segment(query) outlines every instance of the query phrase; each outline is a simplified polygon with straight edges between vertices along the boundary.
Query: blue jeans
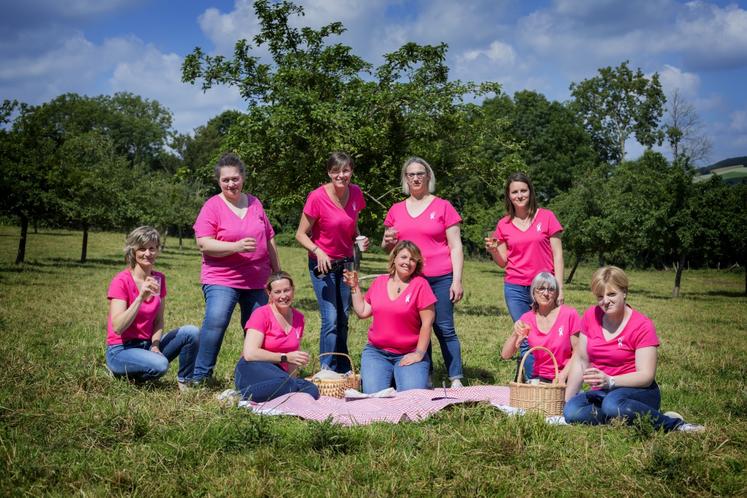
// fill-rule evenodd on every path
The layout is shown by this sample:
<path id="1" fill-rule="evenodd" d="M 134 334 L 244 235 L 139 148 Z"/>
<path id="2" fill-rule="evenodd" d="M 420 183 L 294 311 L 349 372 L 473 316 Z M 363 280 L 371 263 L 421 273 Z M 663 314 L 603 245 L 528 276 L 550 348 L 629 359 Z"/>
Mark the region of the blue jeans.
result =
<path id="1" fill-rule="evenodd" d="M 610 390 L 592 390 L 579 393 L 568 401 L 564 408 L 564 417 L 568 423 L 579 423 L 595 425 L 604 424 L 613 418 L 622 417 L 627 423 L 631 423 L 639 416 L 649 416 L 655 429 L 662 428 L 666 431 L 671 431 L 681 424 L 682 420 L 665 416 L 659 411 L 660 405 L 660 392 L 658 386 L 655 382 L 647 388 L 635 388 L 623 387 Z"/>
<path id="2" fill-rule="evenodd" d="M 504 296 L 508 310 L 513 322 L 518 321 L 522 315 L 531 309 L 532 300 L 530 290 L 530 286 L 526 286 L 504 282 Z M 524 364 L 524 380 L 532 378 L 534 359 L 533 355 L 527 358 Z M 517 364 L 517 376 L 518 374 L 518 365 L 523 357 L 529 349 L 528 341 L 525 339 L 520 343 L 519 354 L 519 358 Z"/>
<path id="3" fill-rule="evenodd" d="M 400 366 L 399 362 L 405 355 L 392 353 L 367 344 L 364 348 L 361 358 L 361 367 L 362 387 L 364 393 L 373 393 L 391 387 L 393 379 L 398 392 L 413 389 L 427 389 L 430 362 L 427 356 L 421 361 L 407 366 Z"/>
<path id="4" fill-rule="evenodd" d="M 235 370 L 235 386 L 244 399 L 250 399 L 256 402 L 262 402 L 270 400 L 285 394 L 296 392 L 304 392 L 311 395 L 314 399 L 318 399 L 320 395 L 317 386 L 306 380 L 290 376 L 287 372 L 274 363 L 261 361 L 247 361 L 242 357 L 237 364 Z"/>
<path id="5" fill-rule="evenodd" d="M 220 285 L 206 284 L 202 286 L 206 304 L 204 320 L 200 332 L 200 346 L 194 369 L 194 380 L 199 381 L 211 376 L 219 355 L 225 333 L 237 302 L 240 306 L 241 318 L 240 325 L 242 330 L 254 310 L 268 302 L 267 293 L 262 289 L 238 289 Z"/>
<path id="6" fill-rule="evenodd" d="M 460 341 L 457 336 L 454 323 L 454 306 L 450 299 L 450 290 L 453 280 L 453 273 L 444 275 L 426 278 L 437 299 L 435 306 L 435 317 L 433 329 L 438 340 L 450 380 L 463 378 L 462 362 Z M 431 345 L 429 342 L 428 357 L 431 358 Z"/>
<path id="7" fill-rule="evenodd" d="M 150 351 L 151 340 L 141 340 L 129 341 L 123 344 L 108 346 L 106 353 L 106 360 L 109 370 L 117 377 L 125 377 L 137 381 L 153 380 L 161 377 L 166 374 L 170 363 L 179 355 L 179 368 L 177 376 L 179 381 L 184 382 L 192 378 L 197 353 L 199 345 L 199 329 L 192 325 L 186 325 L 162 335 L 160 347 L 162 354 Z"/>
<path id="8" fill-rule="evenodd" d="M 350 287 L 343 283 L 342 271 L 332 271 L 326 274 L 322 274 L 318 277 L 314 275 L 313 270 L 317 264 L 316 260 L 309 258 L 309 271 L 312 285 L 318 302 L 321 319 L 320 342 L 320 354 L 334 352 L 348 354 L 347 340 L 348 330 L 348 316 L 351 300 L 351 294 Z M 321 367 L 341 373 L 347 373 L 351 368 L 349 360 L 345 357 L 338 355 L 328 355 L 320 359 Z"/>

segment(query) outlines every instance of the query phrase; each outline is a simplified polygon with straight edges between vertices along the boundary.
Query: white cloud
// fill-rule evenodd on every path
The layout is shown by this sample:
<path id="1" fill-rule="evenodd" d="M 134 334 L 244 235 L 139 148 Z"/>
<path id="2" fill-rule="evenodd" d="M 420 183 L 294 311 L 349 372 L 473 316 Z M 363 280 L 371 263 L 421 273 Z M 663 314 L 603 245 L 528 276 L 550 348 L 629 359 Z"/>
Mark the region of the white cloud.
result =
<path id="1" fill-rule="evenodd" d="M 469 62 L 474 61 L 480 58 L 486 58 L 489 62 L 505 66 L 512 66 L 516 60 L 516 54 L 512 46 L 497 40 L 492 42 L 487 49 L 481 49 L 469 50 L 459 57 L 464 61 Z"/>
<path id="2" fill-rule="evenodd" d="M 677 20 L 675 28 L 679 46 L 685 50 L 685 54 L 689 63 L 696 67 L 730 67 L 747 64 L 747 11 L 737 5 L 732 4 L 722 8 L 716 5 L 700 1 L 687 2 L 684 10 Z"/>
<path id="3" fill-rule="evenodd" d="M 731 113 L 730 118 L 730 130 L 740 133 L 747 133 L 747 111 L 739 110 Z"/>
<path id="4" fill-rule="evenodd" d="M 664 90 L 667 95 L 673 94 L 675 90 L 678 90 L 680 95 L 689 99 L 697 95 L 700 85 L 700 78 L 697 74 L 686 72 L 669 64 L 665 64 L 663 69 L 659 71 L 660 80 Z"/>
<path id="5" fill-rule="evenodd" d="M 240 39 L 246 39 L 254 46 L 252 39 L 260 30 L 259 22 L 255 14 L 251 0 L 236 0 L 234 10 L 228 13 L 221 13 L 217 8 L 209 8 L 197 19 L 201 29 L 214 45 L 216 52 L 224 54 L 232 53 L 236 41 Z"/>

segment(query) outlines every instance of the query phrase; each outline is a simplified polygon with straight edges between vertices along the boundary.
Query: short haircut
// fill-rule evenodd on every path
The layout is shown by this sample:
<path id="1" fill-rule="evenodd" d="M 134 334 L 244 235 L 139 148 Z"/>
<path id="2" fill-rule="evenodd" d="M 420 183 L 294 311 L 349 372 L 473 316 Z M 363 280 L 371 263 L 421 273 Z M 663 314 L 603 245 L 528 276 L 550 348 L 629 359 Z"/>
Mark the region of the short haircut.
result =
<path id="1" fill-rule="evenodd" d="M 403 250 L 407 250 L 416 261 L 416 268 L 412 275 L 413 276 L 419 275 L 421 274 L 424 261 L 420 249 L 412 242 L 408 240 L 400 240 L 394 247 L 390 253 L 388 261 L 388 271 L 390 276 L 392 276 L 396 273 L 395 266 L 395 260 L 397 255 Z"/>
<path id="2" fill-rule="evenodd" d="M 508 177 L 505 186 L 505 198 L 504 198 L 506 213 L 511 219 L 516 216 L 516 212 L 510 197 L 510 185 L 514 182 L 521 182 L 527 184 L 529 191 L 529 197 L 528 210 L 530 219 L 533 218 L 537 210 L 537 204 L 535 192 L 532 182 L 527 175 L 521 172 L 515 172 Z"/>
<path id="3" fill-rule="evenodd" d="M 622 269 L 616 266 L 605 266 L 596 270 L 593 274 L 590 287 L 592 292 L 595 296 L 600 296 L 604 294 L 605 287 L 608 285 L 612 285 L 626 293 L 628 292 L 629 284 L 628 277 Z"/>
<path id="4" fill-rule="evenodd" d="M 273 283 L 282 280 L 288 280 L 292 288 L 295 288 L 294 282 L 291 276 L 287 272 L 283 271 L 279 271 L 272 273 L 269 277 L 265 287 L 265 290 L 269 293 L 271 292 Z"/>
<path id="5" fill-rule="evenodd" d="M 125 262 L 131 269 L 136 265 L 135 253 L 138 249 L 146 247 L 148 244 L 153 243 L 160 248 L 160 234 L 156 229 L 150 226 L 140 226 L 129 233 L 125 240 L 124 253 Z"/>
<path id="6" fill-rule="evenodd" d="M 433 193 L 435 191 L 436 183 L 435 175 L 431 166 L 424 159 L 414 156 L 406 160 L 401 171 L 401 182 L 402 192 L 408 196 L 410 193 L 406 175 L 408 167 L 413 164 L 420 164 L 425 167 L 428 178 L 428 189 L 429 193 Z"/>
<path id="7" fill-rule="evenodd" d="M 345 153 L 337 151 L 332 153 L 328 159 L 326 164 L 327 172 L 329 173 L 334 171 L 338 171 L 348 165 L 353 171 L 354 167 L 354 163 L 352 157 Z"/>
<path id="8" fill-rule="evenodd" d="M 214 176 L 216 181 L 220 181 L 220 173 L 222 168 L 227 167 L 233 167 L 238 169 L 242 178 L 245 178 L 245 172 L 246 168 L 243 162 L 238 155 L 232 152 L 228 152 L 223 154 L 214 168 Z"/>
<path id="9" fill-rule="evenodd" d="M 530 291 L 532 302 L 531 306 L 532 310 L 536 312 L 538 308 L 535 298 L 535 290 L 541 287 L 545 284 L 550 288 L 557 291 L 559 286 L 556 277 L 552 273 L 548 272 L 539 272 L 534 278 L 531 283 Z"/>

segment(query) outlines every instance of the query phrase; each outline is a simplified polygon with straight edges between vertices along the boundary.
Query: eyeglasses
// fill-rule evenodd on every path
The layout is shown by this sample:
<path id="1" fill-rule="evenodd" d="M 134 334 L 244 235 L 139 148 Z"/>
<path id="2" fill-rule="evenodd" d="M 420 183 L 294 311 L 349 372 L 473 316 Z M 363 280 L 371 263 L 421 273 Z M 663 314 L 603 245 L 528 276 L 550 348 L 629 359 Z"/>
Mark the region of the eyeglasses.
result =
<path id="1" fill-rule="evenodd" d="M 536 288 L 535 291 L 536 292 L 540 294 L 552 294 L 556 292 L 557 290 L 553 288 L 545 287 L 539 287 L 541 288 Z"/>
<path id="2" fill-rule="evenodd" d="M 426 176 L 428 172 L 422 171 L 418 171 L 420 172 L 416 172 L 406 173 L 406 177 L 410 179 L 418 178 L 422 178 Z"/>

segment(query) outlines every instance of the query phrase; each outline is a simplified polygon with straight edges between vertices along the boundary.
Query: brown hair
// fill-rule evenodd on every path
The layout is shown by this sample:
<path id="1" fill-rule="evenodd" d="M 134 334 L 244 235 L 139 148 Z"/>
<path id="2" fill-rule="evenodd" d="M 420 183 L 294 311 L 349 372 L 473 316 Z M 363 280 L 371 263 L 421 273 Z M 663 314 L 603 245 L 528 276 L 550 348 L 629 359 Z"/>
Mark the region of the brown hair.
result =
<path id="1" fill-rule="evenodd" d="M 326 164 L 327 172 L 329 173 L 343 168 L 348 165 L 353 171 L 354 167 L 353 159 L 347 154 L 343 152 L 333 152 L 328 159 Z"/>
<path id="2" fill-rule="evenodd" d="M 508 177 L 505 186 L 505 196 L 504 198 L 506 213 L 512 220 L 516 215 L 515 208 L 510 198 L 510 185 L 514 182 L 521 182 L 527 184 L 529 191 L 529 199 L 528 208 L 530 220 L 534 216 L 537 210 L 537 204 L 534 187 L 531 181 L 527 175 L 521 172 L 515 172 Z"/>
<path id="3" fill-rule="evenodd" d="M 400 240 L 394 247 L 390 253 L 388 261 L 388 271 L 390 276 L 395 275 L 395 264 L 394 262 L 397 255 L 403 250 L 408 250 L 410 254 L 416 261 L 416 268 L 412 275 L 413 277 L 421 274 L 424 261 L 420 249 L 412 242 L 408 240 Z"/>
<path id="4" fill-rule="evenodd" d="M 124 250 L 125 263 L 133 269 L 136 263 L 135 256 L 135 251 L 146 246 L 150 243 L 153 243 L 160 248 L 160 234 L 156 229 L 150 226 L 142 226 L 135 229 L 129 233 L 126 239 Z"/>
<path id="5" fill-rule="evenodd" d="M 629 286 L 629 281 L 627 276 L 623 270 L 616 266 L 605 266 L 596 270 L 593 274 L 590 287 L 595 296 L 599 296 L 603 294 L 606 286 L 611 284 L 627 294 Z"/>
<path id="6" fill-rule="evenodd" d="M 214 176 L 216 181 L 220 181 L 220 172 L 222 168 L 227 167 L 233 167 L 238 169 L 242 178 L 245 178 L 245 166 L 243 162 L 238 155 L 232 152 L 228 152 L 223 154 L 214 168 Z"/>
<path id="7" fill-rule="evenodd" d="M 272 289 L 272 284 L 277 281 L 285 279 L 288 280 L 292 288 L 295 289 L 295 286 L 292 278 L 287 272 L 283 271 L 279 271 L 273 273 L 270 275 L 266 284 L 265 289 L 269 294 Z"/>

